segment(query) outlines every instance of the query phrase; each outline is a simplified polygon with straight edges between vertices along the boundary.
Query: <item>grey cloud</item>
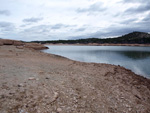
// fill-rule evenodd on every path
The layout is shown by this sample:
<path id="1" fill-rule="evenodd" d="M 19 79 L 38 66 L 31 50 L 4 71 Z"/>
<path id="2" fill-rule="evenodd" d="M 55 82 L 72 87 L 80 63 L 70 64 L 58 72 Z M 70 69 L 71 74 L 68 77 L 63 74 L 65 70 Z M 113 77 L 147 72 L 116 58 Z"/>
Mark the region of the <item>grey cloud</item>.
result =
<path id="1" fill-rule="evenodd" d="M 53 29 L 50 28 L 53 26 L 49 25 L 40 25 L 32 27 L 31 27 L 24 30 L 25 31 L 20 32 L 20 36 L 24 37 L 24 39 L 32 41 L 30 40 L 47 40 L 52 39 L 52 40 L 56 39 L 54 40 L 61 38 L 59 37 L 63 36 L 58 33 L 53 32 Z"/>
<path id="2" fill-rule="evenodd" d="M 65 27 L 69 28 L 67 27 L 73 27 L 77 25 L 70 25 L 60 24 L 56 24 L 54 25 L 40 25 L 31 27 L 24 30 L 23 33 L 29 33 L 34 34 L 32 33 L 39 34 L 49 34 L 51 30 L 57 29 L 61 29 L 63 27 L 64 28 Z"/>
<path id="3" fill-rule="evenodd" d="M 142 13 L 148 11 L 150 11 L 150 4 L 149 6 L 150 2 L 149 0 L 143 2 L 143 0 L 123 0 L 123 3 L 130 3 L 134 4 L 135 3 L 139 3 L 139 6 L 137 7 L 132 7 L 124 11 L 126 12 L 123 13 L 128 14 L 133 14 Z"/>
<path id="4" fill-rule="evenodd" d="M 149 6 L 150 2 L 149 0 L 147 1 L 142 2 L 144 1 L 142 0 L 124 0 L 120 3 L 124 3 L 122 4 L 126 3 L 128 6 L 128 3 L 132 3 L 133 6 L 135 4 L 133 3 L 138 3 L 139 5 L 138 6 L 136 5 L 131 7 L 127 9 L 123 12 L 120 12 L 115 15 L 112 16 L 116 17 L 123 16 L 128 16 L 134 14 L 132 15 L 142 14 L 140 13 L 150 12 L 150 4 Z"/>
<path id="5" fill-rule="evenodd" d="M 33 18 L 28 18 L 23 20 L 23 22 L 30 23 L 36 23 L 44 19 L 42 18 L 35 18 L 31 17 Z"/>
<path id="6" fill-rule="evenodd" d="M 51 27 L 53 29 L 59 29 L 65 25 L 62 24 L 56 24 Z"/>
<path id="7" fill-rule="evenodd" d="M 79 35 L 77 36 L 72 36 L 68 37 L 69 40 L 73 40 L 80 39 L 84 39 L 89 38 L 88 35 Z"/>
<path id="8" fill-rule="evenodd" d="M 2 15 L 9 16 L 11 14 L 10 11 L 6 10 L 0 10 L 0 15 Z"/>
<path id="9" fill-rule="evenodd" d="M 59 24 L 54 24 L 56 25 L 52 25 L 51 28 L 52 29 L 58 29 L 71 27 L 75 27 L 77 25 L 71 25 Z"/>
<path id="10" fill-rule="evenodd" d="M 93 33 L 84 34 L 84 35 L 70 37 L 70 39 L 74 39 L 87 38 L 94 38 L 92 37 L 97 38 L 113 38 L 115 36 L 120 36 L 134 31 L 149 32 L 150 32 L 150 26 L 149 28 L 150 24 L 150 21 L 146 22 L 148 21 L 144 22 L 146 21 L 142 21 L 138 23 L 133 23 L 126 26 L 111 26 L 107 28 L 99 30 Z"/>
<path id="11" fill-rule="evenodd" d="M 98 12 L 106 10 L 106 8 L 104 7 L 102 2 L 98 2 L 96 3 L 91 5 L 87 8 L 78 8 L 76 11 L 79 13 L 90 12 L 88 13 L 93 12 Z"/>
<path id="12" fill-rule="evenodd" d="M 132 18 L 134 19 L 130 19 L 124 20 L 121 22 L 119 23 L 122 24 L 130 24 L 137 20 L 136 18 Z"/>
<path id="13" fill-rule="evenodd" d="M 150 11 L 150 4 L 149 6 L 150 2 L 149 4 L 142 4 L 138 7 L 134 8 L 130 8 L 125 11 L 125 13 L 131 14 L 135 13 L 139 13 L 143 12 Z"/>
<path id="14" fill-rule="evenodd" d="M 86 30 L 86 28 L 81 28 L 74 30 L 77 32 L 81 32 Z"/>
<path id="15" fill-rule="evenodd" d="M 148 14 L 142 21 L 146 22 L 150 22 L 150 14 Z"/>
<path id="16" fill-rule="evenodd" d="M 19 26 L 21 27 L 26 27 L 26 25 L 24 24 L 22 25 Z"/>
<path id="17" fill-rule="evenodd" d="M 15 27 L 13 23 L 7 22 L 0 22 L 0 30 L 5 32 L 8 31 L 13 31 Z"/>
<path id="18" fill-rule="evenodd" d="M 126 3 L 142 3 L 144 1 L 142 0 L 124 0 L 121 2 Z M 146 2 L 145 0 L 144 2 Z"/>
<path id="19" fill-rule="evenodd" d="M 57 33 L 53 30 L 57 29 L 61 29 L 62 27 L 64 30 L 64 27 L 71 29 L 73 29 L 71 28 L 77 26 L 75 25 L 67 25 L 63 24 L 59 23 L 61 24 L 49 25 L 39 25 L 24 29 L 24 30 L 19 33 L 20 35 L 21 36 L 25 38 L 26 39 L 31 40 L 30 38 L 32 38 L 32 40 L 43 40 L 43 39 L 41 38 L 44 38 L 44 40 L 46 39 L 52 38 L 55 39 L 60 39 L 58 38 L 63 37 L 64 39 L 63 35 L 60 34 L 67 34 L 64 32 L 68 32 L 66 31 L 61 32 L 61 30 L 59 30 L 60 32 L 61 33 Z"/>
<path id="20" fill-rule="evenodd" d="M 30 33 L 33 34 L 31 33 L 40 34 L 42 33 L 42 34 L 50 32 L 51 28 L 51 26 L 49 25 L 39 25 L 37 26 L 33 26 L 35 27 L 28 28 L 23 31 L 23 33 Z"/>
<path id="21" fill-rule="evenodd" d="M 21 27 L 25 27 L 33 24 L 31 23 L 26 23 L 19 26 Z"/>
<path id="22" fill-rule="evenodd" d="M 100 31 L 98 31 L 94 33 L 82 35 L 73 37 L 70 37 L 70 39 L 77 39 L 92 38 L 111 38 L 112 37 L 113 38 L 115 36 L 119 36 L 123 35 L 127 33 L 133 32 L 135 30 L 131 28 L 123 28 L 117 29 L 113 28 L 109 28 L 106 30 L 110 29 L 111 30 L 106 32 Z"/>
<path id="23" fill-rule="evenodd" d="M 52 36 L 51 30 L 51 26 L 49 25 L 37 25 L 39 26 L 35 26 L 28 28 L 27 28 L 20 32 L 19 35 L 25 40 L 30 40 L 28 41 L 35 40 L 42 40 L 48 38 L 51 34 Z"/>
<path id="24" fill-rule="evenodd" d="M 141 25 L 143 25 L 139 23 L 139 24 L 132 27 L 131 26 L 123 27 L 116 27 L 118 26 L 114 27 L 112 27 L 105 29 L 108 31 L 106 32 L 97 31 L 96 33 L 92 34 L 92 36 L 101 38 L 102 37 L 108 37 L 106 38 L 111 37 L 123 35 L 134 31 L 137 31 L 146 32 L 150 31 L 150 28 L 146 27 L 142 27 Z"/>
<path id="25" fill-rule="evenodd" d="M 104 38 L 112 38 L 110 37 L 118 36 L 128 33 L 135 31 L 135 29 L 133 28 L 127 27 L 123 28 L 119 27 L 116 28 L 115 26 L 114 28 L 113 27 L 106 29 L 109 31 L 106 32 L 98 31 L 90 35 L 93 37 Z"/>

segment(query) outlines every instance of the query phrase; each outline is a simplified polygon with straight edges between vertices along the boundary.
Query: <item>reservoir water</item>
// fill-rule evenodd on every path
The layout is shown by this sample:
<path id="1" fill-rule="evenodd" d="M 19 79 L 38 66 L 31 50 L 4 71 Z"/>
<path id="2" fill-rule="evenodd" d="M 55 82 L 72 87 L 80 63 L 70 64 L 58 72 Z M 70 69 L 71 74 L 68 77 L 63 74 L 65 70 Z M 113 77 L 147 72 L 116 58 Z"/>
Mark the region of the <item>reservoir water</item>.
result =
<path id="1" fill-rule="evenodd" d="M 85 62 L 89 62 L 102 63 L 119 65 L 131 70 L 137 74 L 150 78 L 150 47 L 140 47 L 122 46 L 69 46 L 60 46 L 46 45 L 51 49 L 44 50 L 44 52 L 58 55 L 66 57 L 73 60 Z"/>

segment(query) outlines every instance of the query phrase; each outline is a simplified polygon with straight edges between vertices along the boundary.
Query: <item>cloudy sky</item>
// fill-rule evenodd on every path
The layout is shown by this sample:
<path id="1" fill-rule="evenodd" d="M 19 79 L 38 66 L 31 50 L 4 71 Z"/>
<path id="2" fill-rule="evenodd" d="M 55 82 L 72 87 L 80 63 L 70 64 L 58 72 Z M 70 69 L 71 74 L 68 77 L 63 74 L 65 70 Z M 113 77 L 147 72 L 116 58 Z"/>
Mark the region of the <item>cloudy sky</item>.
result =
<path id="1" fill-rule="evenodd" d="M 27 41 L 36 40 L 47 40 L 70 39 L 89 38 L 91 37 L 102 38 L 119 36 L 128 33 L 135 31 L 150 32 L 150 0 L 0 0 L 0 38 L 14 39 Z"/>

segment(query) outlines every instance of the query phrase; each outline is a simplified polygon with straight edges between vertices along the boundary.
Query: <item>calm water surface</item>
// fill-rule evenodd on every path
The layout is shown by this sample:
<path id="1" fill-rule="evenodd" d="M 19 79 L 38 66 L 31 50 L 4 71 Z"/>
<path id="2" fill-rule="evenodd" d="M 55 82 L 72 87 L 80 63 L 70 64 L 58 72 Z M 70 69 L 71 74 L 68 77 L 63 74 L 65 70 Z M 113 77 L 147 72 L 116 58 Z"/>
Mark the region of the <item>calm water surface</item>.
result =
<path id="1" fill-rule="evenodd" d="M 63 56 L 73 60 L 85 62 L 89 62 L 104 63 L 111 64 L 120 65 L 131 70 L 136 73 L 144 76 L 150 78 L 150 47 L 138 47 L 120 46 L 47 46 L 51 49 L 45 50 L 43 51 L 45 52 Z"/>

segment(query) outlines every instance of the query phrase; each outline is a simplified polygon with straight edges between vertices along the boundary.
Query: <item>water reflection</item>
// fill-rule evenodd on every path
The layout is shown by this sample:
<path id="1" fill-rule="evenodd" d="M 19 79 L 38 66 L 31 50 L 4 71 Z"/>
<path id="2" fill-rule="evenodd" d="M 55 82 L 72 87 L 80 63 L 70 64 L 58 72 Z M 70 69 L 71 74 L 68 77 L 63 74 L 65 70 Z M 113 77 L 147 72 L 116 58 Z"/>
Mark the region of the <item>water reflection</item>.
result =
<path id="1" fill-rule="evenodd" d="M 144 52 L 138 51 L 140 52 L 136 51 L 128 51 L 130 52 L 126 51 L 124 52 L 119 52 L 122 54 L 130 58 L 135 59 L 141 59 L 150 58 L 150 52 Z"/>
<path id="2" fill-rule="evenodd" d="M 150 77 L 150 47 L 129 47 L 117 46 L 119 47 L 113 46 L 49 46 L 50 49 L 46 50 L 43 51 L 45 52 L 60 55 L 71 59 L 79 61 L 88 62 L 104 63 L 111 64 L 120 65 L 132 70 L 133 71 L 138 74 L 148 77 Z"/>
<path id="3" fill-rule="evenodd" d="M 104 54 L 114 54 L 112 53 L 123 55 L 129 58 L 137 60 L 140 59 L 150 58 L 150 52 L 144 51 L 109 51 L 111 50 L 107 51 L 109 50 L 105 51 L 103 50 L 99 50 L 97 51 L 88 51 L 86 52 L 91 52 L 91 54 L 95 54 L 99 53 Z"/>

